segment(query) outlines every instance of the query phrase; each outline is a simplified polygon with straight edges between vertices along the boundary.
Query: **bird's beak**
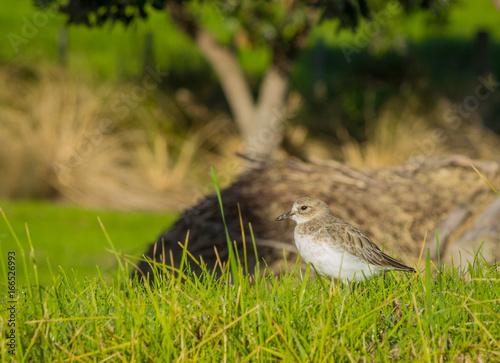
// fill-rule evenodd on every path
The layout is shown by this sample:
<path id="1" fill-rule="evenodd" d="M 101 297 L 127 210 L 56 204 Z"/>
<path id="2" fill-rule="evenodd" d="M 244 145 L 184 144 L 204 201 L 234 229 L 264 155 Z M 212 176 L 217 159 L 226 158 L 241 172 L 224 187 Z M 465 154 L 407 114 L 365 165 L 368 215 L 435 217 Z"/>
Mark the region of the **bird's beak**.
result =
<path id="1" fill-rule="evenodd" d="M 290 211 L 286 213 L 277 217 L 275 220 L 276 221 L 281 221 L 289 218 L 294 215 L 292 212 L 293 211 Z"/>

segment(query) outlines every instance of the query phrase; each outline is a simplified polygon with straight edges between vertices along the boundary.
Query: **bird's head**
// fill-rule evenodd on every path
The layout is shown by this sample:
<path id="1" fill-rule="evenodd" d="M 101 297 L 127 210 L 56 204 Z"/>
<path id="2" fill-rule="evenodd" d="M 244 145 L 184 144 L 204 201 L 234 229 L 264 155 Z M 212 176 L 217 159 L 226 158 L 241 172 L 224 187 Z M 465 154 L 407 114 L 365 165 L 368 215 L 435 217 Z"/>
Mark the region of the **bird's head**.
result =
<path id="1" fill-rule="evenodd" d="M 293 205 L 292 209 L 288 212 L 282 215 L 278 216 L 275 220 L 280 221 L 291 218 L 298 223 L 296 224 L 304 223 L 324 215 L 328 215 L 331 214 L 328 205 L 317 198 L 311 197 L 304 197 L 297 200 Z"/>

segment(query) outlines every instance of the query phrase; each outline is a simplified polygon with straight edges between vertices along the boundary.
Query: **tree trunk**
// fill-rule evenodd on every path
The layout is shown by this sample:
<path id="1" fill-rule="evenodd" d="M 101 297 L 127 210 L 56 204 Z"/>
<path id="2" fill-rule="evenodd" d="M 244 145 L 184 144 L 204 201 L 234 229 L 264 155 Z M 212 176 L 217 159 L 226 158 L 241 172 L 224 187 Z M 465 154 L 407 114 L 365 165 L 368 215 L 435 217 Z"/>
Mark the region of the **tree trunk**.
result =
<path id="1" fill-rule="evenodd" d="M 267 71 L 260 88 L 259 93 L 259 98 L 254 111 L 253 119 L 250 124 L 249 133 L 244 137 L 245 147 L 245 151 L 249 156 L 261 159 L 267 159 L 271 157 L 273 153 L 281 144 L 284 126 L 287 116 L 285 104 L 288 90 L 288 77 L 275 66 L 271 66 Z"/>
<path id="2" fill-rule="evenodd" d="M 267 70 L 259 90 L 258 101 L 254 101 L 249 84 L 233 52 L 225 46 L 219 44 L 212 36 L 202 29 L 198 29 L 195 36 L 196 43 L 216 74 L 219 80 L 244 142 L 244 153 L 251 158 L 266 159 L 270 158 L 281 142 L 284 125 L 286 118 L 286 100 L 288 89 L 288 76 L 274 65 Z"/>

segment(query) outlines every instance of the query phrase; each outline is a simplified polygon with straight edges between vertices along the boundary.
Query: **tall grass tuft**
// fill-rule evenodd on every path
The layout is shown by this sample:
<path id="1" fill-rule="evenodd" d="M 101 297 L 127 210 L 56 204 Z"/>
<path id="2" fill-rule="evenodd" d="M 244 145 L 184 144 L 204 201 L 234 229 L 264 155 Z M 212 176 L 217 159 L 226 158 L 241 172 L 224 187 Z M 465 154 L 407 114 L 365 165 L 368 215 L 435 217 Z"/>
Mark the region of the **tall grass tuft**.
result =
<path id="1" fill-rule="evenodd" d="M 416 158 L 441 156 L 459 154 L 480 159 L 496 160 L 500 149 L 499 136 L 481 126 L 481 121 L 476 114 L 467 119 L 463 119 L 458 123 L 450 123 L 446 117 L 453 109 L 454 105 L 450 100 L 443 98 L 438 100 L 435 105 L 422 104 L 421 100 L 414 96 L 401 96 L 388 101 L 377 115 L 373 115 L 369 110 L 366 111 L 367 117 L 366 141 L 362 142 L 351 139 L 340 132 L 344 141 L 340 148 L 342 157 L 350 165 L 361 168 L 367 167 L 371 168 L 401 164 L 407 160 Z"/>
<path id="2" fill-rule="evenodd" d="M 211 119 L 204 125 L 194 126 L 187 131 L 176 126 L 173 113 L 156 100 L 168 97 L 158 88 L 149 92 L 141 102 L 135 102 L 128 108 L 120 101 L 123 97 L 132 95 L 137 84 L 124 82 L 118 83 L 106 82 L 97 87 L 91 80 L 68 75 L 61 70 L 44 67 L 29 69 L 11 67 L 0 69 L 0 187 L 0 198 L 44 198 L 63 199 L 83 205 L 129 209 L 174 209 L 193 203 L 193 191 L 201 189 L 207 178 L 198 171 L 209 163 L 221 163 L 216 154 L 211 152 L 214 135 L 232 135 L 221 131 L 227 129 L 227 122 L 223 119 Z M 234 168 L 225 172 L 229 179 L 238 171 Z M 218 140 L 225 146 L 224 140 Z"/>

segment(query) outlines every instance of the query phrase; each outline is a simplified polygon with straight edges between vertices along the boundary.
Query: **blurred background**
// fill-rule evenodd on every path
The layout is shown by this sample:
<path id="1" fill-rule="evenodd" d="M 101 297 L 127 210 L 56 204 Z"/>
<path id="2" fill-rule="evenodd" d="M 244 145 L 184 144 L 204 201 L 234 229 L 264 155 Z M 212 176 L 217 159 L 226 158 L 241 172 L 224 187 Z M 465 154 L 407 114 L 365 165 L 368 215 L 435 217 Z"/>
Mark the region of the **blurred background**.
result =
<path id="1" fill-rule="evenodd" d="M 49 8 L 37 7 L 32 1 L 18 1 L 15 6 L 4 4 L 0 16 L 4 34 L 0 51 L 0 198 L 62 200 L 82 205 L 121 209 L 169 210 L 190 205 L 212 190 L 209 166 L 214 166 L 223 185 L 227 185 L 241 170 L 242 161 L 235 153 L 244 151 L 239 131 L 219 81 L 196 44 L 174 24 L 168 11 L 146 7 L 148 18 L 134 20 L 127 26 L 120 22 L 106 22 L 101 26 L 67 25 L 68 16 Z M 498 82 L 500 71 L 500 11 L 491 0 L 459 0 L 454 2 L 437 2 L 432 9 L 414 9 L 410 12 L 391 10 L 389 2 L 381 8 L 390 18 L 361 19 L 356 30 L 343 29 L 338 18 L 326 20 L 307 34 L 306 43 L 290 70 L 290 82 L 280 155 L 337 159 L 359 168 L 398 164 L 412 157 L 458 153 L 485 159 L 498 158 L 500 122 Z M 272 60 L 269 46 L 254 44 L 238 32 L 220 8 L 231 3 L 224 1 L 205 10 L 203 22 L 221 39 L 230 38 L 239 44 L 237 58 L 254 94 Z M 370 23 L 377 23 L 376 31 L 369 30 Z"/>
<path id="2" fill-rule="evenodd" d="M 83 19 L 75 19 L 73 10 L 66 8 L 66 15 L 56 10 L 53 2 L 47 3 L 24 0 L 0 4 L 1 45 L 0 50 L 0 199 L 6 209 L 25 217 L 41 208 L 34 201 L 68 204 L 105 210 L 180 211 L 214 190 L 209 167 L 213 166 L 223 187 L 231 183 L 242 170 L 243 160 L 236 154 L 246 151 L 242 128 L 221 78 L 203 50 L 201 37 L 197 41 L 172 20 L 172 11 L 161 9 L 163 2 L 147 2 L 126 26 L 123 21 L 98 21 L 107 15 L 100 9 Z M 352 11 L 347 7 L 306 31 L 308 12 L 294 12 L 296 18 L 283 20 L 281 12 L 258 7 L 262 18 L 244 19 L 238 1 L 189 2 L 192 18 L 233 54 L 256 103 L 267 73 L 273 64 L 287 70 L 285 110 L 275 116 L 281 137 L 274 158 L 286 157 L 335 159 L 359 168 L 395 165 L 412 158 L 459 154 L 481 159 L 498 159 L 500 154 L 500 6 L 496 0 L 425 1 L 408 9 L 396 1 L 375 1 L 370 16 L 363 15 L 365 2 L 358 1 Z M 276 58 L 275 34 L 291 37 L 299 52 L 283 51 L 290 61 L 284 65 Z M 150 215 L 137 225 L 153 231 L 143 241 L 159 232 L 166 218 L 160 215 Z M 249 31 L 254 21 L 260 41 Z M 117 6 L 108 8 L 112 19 Z M 136 216 L 131 215 L 128 225 L 134 225 Z M 115 239 L 124 238 L 122 229 Z M 291 7 L 294 2 L 281 2 Z"/>

